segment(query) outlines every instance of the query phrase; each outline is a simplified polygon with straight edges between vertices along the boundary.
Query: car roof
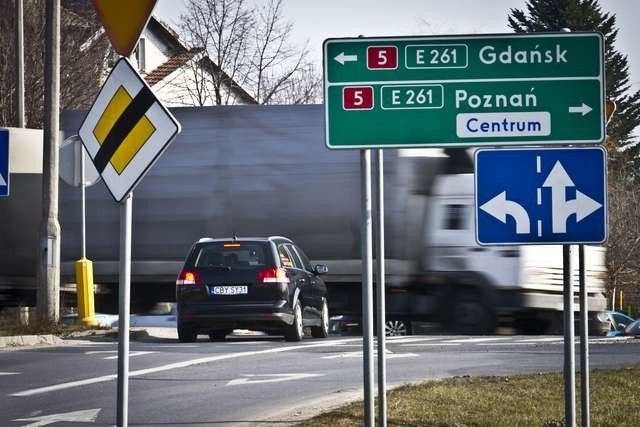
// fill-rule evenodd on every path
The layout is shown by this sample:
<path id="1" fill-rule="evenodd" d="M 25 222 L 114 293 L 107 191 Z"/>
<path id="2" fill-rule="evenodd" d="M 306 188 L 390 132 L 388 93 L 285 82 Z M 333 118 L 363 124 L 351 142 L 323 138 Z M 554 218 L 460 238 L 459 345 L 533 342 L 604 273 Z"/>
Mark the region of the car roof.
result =
<path id="1" fill-rule="evenodd" d="M 233 241 L 244 242 L 254 242 L 259 241 L 263 242 L 274 241 L 284 241 L 290 243 L 294 243 L 289 239 L 282 236 L 254 237 L 243 237 L 231 236 L 233 237 L 214 238 L 208 237 L 204 237 L 198 240 L 197 243 L 225 242 Z"/>

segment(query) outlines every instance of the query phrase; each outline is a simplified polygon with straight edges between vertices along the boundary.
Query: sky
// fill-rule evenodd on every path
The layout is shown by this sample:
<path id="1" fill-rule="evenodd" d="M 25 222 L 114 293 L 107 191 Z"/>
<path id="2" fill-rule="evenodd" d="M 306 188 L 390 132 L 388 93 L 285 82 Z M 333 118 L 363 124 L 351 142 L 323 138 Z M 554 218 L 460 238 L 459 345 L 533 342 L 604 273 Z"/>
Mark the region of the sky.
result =
<path id="1" fill-rule="evenodd" d="M 524 9 L 526 4 L 524 0 L 303 0 L 284 0 L 284 17 L 295 25 L 290 39 L 299 46 L 308 42 L 312 58 L 321 70 L 322 52 L 322 42 L 328 38 L 367 36 L 445 35 L 460 34 L 507 33 L 513 32 L 507 25 L 507 18 L 511 8 Z M 628 57 L 633 90 L 640 90 L 640 29 L 637 24 L 640 13 L 640 0 L 599 0 L 604 12 L 610 12 L 616 15 L 619 32 L 616 48 Z M 159 0 L 154 13 L 166 22 L 173 25 L 184 6 L 182 0 Z M 253 4 L 261 4 L 262 0 L 247 0 Z"/>

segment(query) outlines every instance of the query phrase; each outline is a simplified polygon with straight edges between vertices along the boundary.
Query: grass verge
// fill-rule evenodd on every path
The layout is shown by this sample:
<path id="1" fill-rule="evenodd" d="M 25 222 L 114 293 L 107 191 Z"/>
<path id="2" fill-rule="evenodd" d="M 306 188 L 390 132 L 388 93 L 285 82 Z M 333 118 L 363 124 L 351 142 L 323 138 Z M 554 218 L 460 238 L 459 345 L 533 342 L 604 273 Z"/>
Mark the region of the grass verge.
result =
<path id="1" fill-rule="evenodd" d="M 388 392 L 388 425 L 411 427 L 467 427 L 476 426 L 507 427 L 522 426 L 559 427 L 564 425 L 564 401 L 563 380 L 561 374 L 540 374 L 526 376 L 458 378 L 427 382 L 419 385 L 403 386 Z M 595 370 L 590 373 L 590 420 L 592 426 L 640 427 L 640 411 L 637 406 L 640 393 L 640 365 L 636 367 L 607 370 Z M 343 426 L 363 426 L 363 402 L 356 402 L 300 423 L 298 427 Z M 576 394 L 577 424 L 581 425 L 579 375 Z"/>

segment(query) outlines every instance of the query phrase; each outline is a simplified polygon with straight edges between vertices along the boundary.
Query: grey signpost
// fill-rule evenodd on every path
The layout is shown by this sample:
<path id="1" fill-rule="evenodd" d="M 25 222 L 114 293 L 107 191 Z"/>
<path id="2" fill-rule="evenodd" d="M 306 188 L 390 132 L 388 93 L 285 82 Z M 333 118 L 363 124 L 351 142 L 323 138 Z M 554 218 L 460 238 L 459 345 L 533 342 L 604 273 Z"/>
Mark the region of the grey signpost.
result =
<path id="1" fill-rule="evenodd" d="M 326 39 L 323 45 L 325 128 L 325 143 L 329 149 L 363 149 L 363 160 L 370 148 L 526 145 L 600 144 L 605 136 L 604 39 L 600 33 L 531 33 L 491 35 Z M 363 313 L 365 327 L 371 318 L 368 289 L 371 272 L 371 255 L 364 242 L 370 241 L 370 176 L 363 191 L 362 233 L 363 245 Z M 371 352 L 369 347 L 371 336 L 364 328 L 365 425 L 372 423 Z M 370 164 L 362 160 L 363 173 L 370 173 Z M 570 409 L 566 421 L 573 423 L 575 409 Z M 565 288 L 565 302 L 571 288 L 570 283 Z M 573 318 L 573 312 L 564 314 L 568 321 Z M 566 407 L 576 403 L 565 401 Z M 377 212 L 383 222 L 383 212 Z M 384 348 L 379 347 L 379 359 Z"/>

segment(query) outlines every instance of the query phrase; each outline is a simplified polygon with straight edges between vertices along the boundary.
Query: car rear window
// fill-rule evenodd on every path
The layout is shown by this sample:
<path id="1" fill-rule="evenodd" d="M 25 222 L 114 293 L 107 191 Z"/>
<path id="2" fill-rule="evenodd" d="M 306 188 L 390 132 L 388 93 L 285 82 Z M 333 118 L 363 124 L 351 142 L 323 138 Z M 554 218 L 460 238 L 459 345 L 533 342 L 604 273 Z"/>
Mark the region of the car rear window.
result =
<path id="1" fill-rule="evenodd" d="M 197 246 L 189 260 L 192 266 L 198 268 L 226 268 L 234 270 L 237 269 L 250 269 L 268 267 L 274 266 L 271 257 L 270 245 L 266 242 L 213 242 Z"/>

